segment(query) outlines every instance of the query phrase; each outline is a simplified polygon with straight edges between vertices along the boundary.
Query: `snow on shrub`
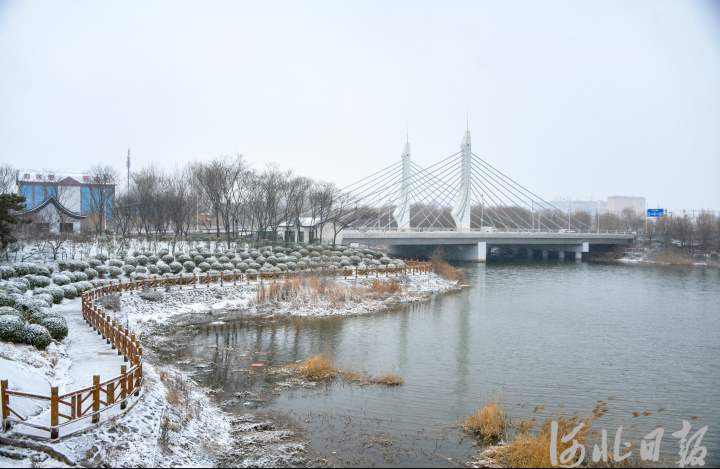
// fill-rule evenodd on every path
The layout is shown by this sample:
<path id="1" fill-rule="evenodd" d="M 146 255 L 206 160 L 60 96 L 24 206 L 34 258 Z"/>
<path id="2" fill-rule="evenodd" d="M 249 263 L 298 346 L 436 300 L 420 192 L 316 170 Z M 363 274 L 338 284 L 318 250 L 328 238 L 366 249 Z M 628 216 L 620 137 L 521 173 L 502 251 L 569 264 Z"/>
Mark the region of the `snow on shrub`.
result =
<path id="1" fill-rule="evenodd" d="M 157 265 L 158 270 L 160 274 L 163 274 L 170 273 L 171 269 L 167 264 L 163 262 L 159 262 Z"/>
<path id="2" fill-rule="evenodd" d="M 176 260 L 184 265 L 185 262 L 192 261 L 192 257 L 186 254 L 181 254 L 176 257 Z"/>
<path id="3" fill-rule="evenodd" d="M 53 295 L 48 292 L 39 292 L 36 290 L 34 296 L 33 294 L 33 298 L 36 298 L 45 302 L 47 307 L 51 307 L 54 302 L 54 298 Z"/>
<path id="4" fill-rule="evenodd" d="M 166 254 L 161 257 L 161 258 L 163 262 L 169 265 L 170 264 L 175 261 L 174 256 L 173 256 L 169 254 Z"/>
<path id="5" fill-rule="evenodd" d="M 159 257 L 156 255 L 152 255 L 148 256 L 148 264 L 157 264 L 158 260 L 159 262 Z"/>
<path id="6" fill-rule="evenodd" d="M 78 271 L 74 273 L 75 277 L 75 282 L 88 280 L 88 275 L 83 271 Z"/>
<path id="7" fill-rule="evenodd" d="M 135 273 L 141 274 L 145 274 L 148 272 L 147 268 L 141 265 L 140 265 L 135 269 Z"/>
<path id="8" fill-rule="evenodd" d="M 13 277 L 17 275 L 16 271 L 15 270 L 12 266 L 6 265 L 1 265 L 0 268 L 0 278 L 4 279 L 8 279 Z"/>
<path id="9" fill-rule="evenodd" d="M 108 265 L 112 267 L 116 267 L 121 268 L 124 264 L 124 262 L 120 259 L 111 259 L 108 261 Z"/>
<path id="10" fill-rule="evenodd" d="M 70 283 L 71 283 L 71 279 L 66 275 L 57 273 L 59 274 L 53 274 L 51 278 L 52 278 L 53 283 L 60 286 L 66 285 Z"/>
<path id="11" fill-rule="evenodd" d="M 84 273 L 87 277 L 87 279 L 93 279 L 97 277 L 98 275 L 98 271 L 94 268 L 90 267 L 86 269 L 85 269 Z M 103 266 L 96 266 L 99 267 L 105 267 Z"/>
<path id="12" fill-rule="evenodd" d="M 111 266 L 109 267 L 108 268 L 108 273 L 112 278 L 116 278 L 122 274 L 122 269 L 119 267 L 115 266 Z"/>
<path id="13" fill-rule="evenodd" d="M 108 256 L 102 253 L 97 253 L 95 256 L 95 258 L 99 260 L 104 263 L 104 262 L 108 260 Z"/>
<path id="14" fill-rule="evenodd" d="M 36 264 L 27 262 L 20 262 L 18 263 L 14 263 L 13 266 L 17 276 L 22 276 L 30 274 L 37 274 L 38 270 L 38 266 Z"/>
<path id="15" fill-rule="evenodd" d="M 137 265 L 137 259 L 134 257 L 130 256 L 126 258 L 125 259 L 125 264 L 122 268 L 124 269 L 125 265 L 129 265 L 133 266 L 133 267 Z"/>
<path id="16" fill-rule="evenodd" d="M 76 287 L 70 284 L 62 286 L 64 293 L 65 298 L 69 299 L 73 299 L 77 297 L 78 293 Z"/>
<path id="17" fill-rule="evenodd" d="M 30 282 L 26 279 L 17 277 L 12 279 L 8 282 L 9 286 L 11 286 L 18 290 L 22 293 L 25 293 L 30 287 Z"/>
<path id="18" fill-rule="evenodd" d="M 189 273 L 190 273 L 194 272 L 196 265 L 195 267 L 195 263 L 189 260 L 186 260 L 182 265 L 184 270 Z"/>
<path id="19" fill-rule="evenodd" d="M 57 316 L 47 316 L 39 322 L 40 325 L 45 327 L 49 333 L 52 338 L 59 341 L 63 340 L 68 334 L 68 327 L 66 321 L 63 317 Z"/>
<path id="20" fill-rule="evenodd" d="M 24 278 L 28 281 L 31 288 L 40 288 L 50 286 L 51 282 L 50 278 L 40 275 L 28 275 Z"/>
<path id="21" fill-rule="evenodd" d="M 35 346 L 38 350 L 43 350 L 52 342 L 52 338 L 47 328 L 38 324 L 30 324 L 24 326 L 21 335 L 21 342 L 26 344 Z"/>
<path id="22" fill-rule="evenodd" d="M 22 316 L 21 312 L 17 309 L 10 306 L 0 306 L 0 315 L 13 315 L 17 316 L 22 317 Z"/>
<path id="23" fill-rule="evenodd" d="M 2 314 L 4 315 L 0 315 L 0 340 L 8 342 L 20 342 L 24 338 L 22 334 L 25 326 L 25 324 L 21 317 L 14 315 Z"/>
<path id="24" fill-rule="evenodd" d="M 135 280 L 144 280 L 148 278 L 148 276 L 146 273 L 142 273 L 134 272 L 131 276 L 132 279 Z"/>
<path id="25" fill-rule="evenodd" d="M 93 288 L 93 284 L 91 282 L 87 281 L 81 281 L 70 284 L 75 287 L 77 291 L 78 295 L 84 292 Z"/>
<path id="26" fill-rule="evenodd" d="M 108 272 L 108 266 L 104 265 L 100 265 L 96 267 L 95 270 L 98 276 L 105 276 Z"/>
<path id="27" fill-rule="evenodd" d="M 210 270 L 211 266 L 209 263 L 205 262 L 202 262 L 198 264 L 198 269 L 199 267 L 202 272 L 206 272 Z"/>
<path id="28" fill-rule="evenodd" d="M 64 292 L 62 288 L 55 285 L 50 285 L 50 286 L 36 290 L 35 291 L 36 295 L 48 293 L 52 298 L 51 302 L 57 304 L 61 303 L 64 297 Z"/>
<path id="29" fill-rule="evenodd" d="M 148 262 L 148 258 L 144 255 L 140 255 L 136 257 L 137 264 L 141 266 L 145 266 Z"/>
<path id="30" fill-rule="evenodd" d="M 134 266 L 130 264 L 127 264 L 122 266 L 122 270 L 125 274 L 129 276 L 131 274 L 135 271 L 135 266 Z"/>
<path id="31" fill-rule="evenodd" d="M 169 267 L 172 272 L 172 273 L 177 274 L 181 272 L 183 268 L 183 265 L 178 262 L 170 262 Z M 167 257 L 168 256 L 164 256 L 163 258 Z"/>
<path id="32" fill-rule="evenodd" d="M 201 262 L 202 264 L 205 260 L 205 258 L 201 255 L 198 254 L 193 257 L 193 262 L 195 262 L 198 266 Z"/>
<path id="33" fill-rule="evenodd" d="M 241 262 L 236 265 L 236 268 L 243 272 L 245 272 L 248 268 L 249 267 L 247 263 L 245 262 Z"/>
<path id="34" fill-rule="evenodd" d="M 154 302 L 162 300 L 164 296 L 162 292 L 154 290 L 147 289 L 140 292 L 138 296 L 144 300 Z"/>
<path id="35" fill-rule="evenodd" d="M 103 264 L 103 262 L 98 259 L 94 258 L 90 258 L 87 262 L 91 268 L 95 268 Z"/>
<path id="36" fill-rule="evenodd" d="M 223 255 L 218 257 L 218 262 L 222 263 L 223 264 L 230 262 L 230 260 L 227 256 Z"/>
<path id="37" fill-rule="evenodd" d="M 153 264 L 147 264 L 146 268 L 150 274 L 157 274 L 158 272 L 159 271 L 157 266 Z"/>
<path id="38" fill-rule="evenodd" d="M 67 276 L 71 281 L 72 282 L 78 281 L 77 272 L 67 271 L 63 271 L 59 273 Z"/>

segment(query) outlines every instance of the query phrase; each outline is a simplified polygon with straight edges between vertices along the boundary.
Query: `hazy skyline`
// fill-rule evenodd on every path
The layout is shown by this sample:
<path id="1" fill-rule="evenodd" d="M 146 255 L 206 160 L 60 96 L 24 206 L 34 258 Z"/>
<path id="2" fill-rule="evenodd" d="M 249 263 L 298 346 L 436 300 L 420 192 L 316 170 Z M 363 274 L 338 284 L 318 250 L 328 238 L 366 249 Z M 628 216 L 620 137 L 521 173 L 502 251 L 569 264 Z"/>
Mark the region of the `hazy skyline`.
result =
<path id="1" fill-rule="evenodd" d="M 271 162 L 314 178 L 346 185 L 399 159 L 408 128 L 413 160 L 426 166 L 458 150 L 468 113 L 475 152 L 545 198 L 603 199 L 609 195 L 645 195 L 649 206 L 720 209 L 720 3 L 707 1 L 566 2 L 143 2 L 25 2 L 0 0 L 0 159 L 21 169 L 78 171 L 102 162 L 123 171 L 128 145 L 132 150 L 134 169 L 152 163 L 167 169 L 194 160 L 241 153 L 257 168 Z"/>

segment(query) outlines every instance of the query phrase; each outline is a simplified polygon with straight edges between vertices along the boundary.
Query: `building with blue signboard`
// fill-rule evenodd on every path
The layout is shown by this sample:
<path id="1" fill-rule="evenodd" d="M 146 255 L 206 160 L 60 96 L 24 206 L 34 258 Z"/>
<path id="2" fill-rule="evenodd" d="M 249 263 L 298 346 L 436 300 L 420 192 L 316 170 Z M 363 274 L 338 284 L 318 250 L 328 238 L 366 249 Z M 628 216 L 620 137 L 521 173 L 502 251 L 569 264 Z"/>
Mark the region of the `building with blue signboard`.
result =
<path id="1" fill-rule="evenodd" d="M 85 217 L 92 217 L 104 213 L 103 222 L 112 219 L 113 205 L 115 194 L 115 182 L 102 182 L 98 180 L 93 180 L 92 176 L 87 174 L 59 174 L 51 172 L 26 172 L 20 171 L 17 176 L 18 193 L 25 197 L 26 210 L 30 211 L 46 204 L 47 200 L 52 198 L 54 201 L 52 206 L 59 206 L 67 212 L 81 215 Z"/>

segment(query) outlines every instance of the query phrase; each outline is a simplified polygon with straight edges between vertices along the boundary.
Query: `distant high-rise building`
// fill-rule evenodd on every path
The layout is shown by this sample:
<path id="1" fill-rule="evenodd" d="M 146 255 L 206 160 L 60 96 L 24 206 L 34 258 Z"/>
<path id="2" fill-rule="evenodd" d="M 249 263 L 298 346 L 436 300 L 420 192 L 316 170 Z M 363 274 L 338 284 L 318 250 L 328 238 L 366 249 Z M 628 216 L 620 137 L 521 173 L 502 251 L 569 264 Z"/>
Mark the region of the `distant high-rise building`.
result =
<path id="1" fill-rule="evenodd" d="M 638 215 L 644 214 L 646 209 L 646 200 L 644 197 L 624 196 L 609 196 L 607 199 L 607 208 L 608 212 L 619 216 L 626 209 L 631 209 Z"/>

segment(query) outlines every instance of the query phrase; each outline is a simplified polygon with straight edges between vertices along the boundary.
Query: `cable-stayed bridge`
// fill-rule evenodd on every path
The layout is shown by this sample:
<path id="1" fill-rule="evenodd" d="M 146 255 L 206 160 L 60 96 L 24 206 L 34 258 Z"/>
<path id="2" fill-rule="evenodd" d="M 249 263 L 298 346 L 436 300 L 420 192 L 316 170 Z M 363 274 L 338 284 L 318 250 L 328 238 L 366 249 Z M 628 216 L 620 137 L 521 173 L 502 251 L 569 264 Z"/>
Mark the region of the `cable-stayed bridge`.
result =
<path id="1" fill-rule="evenodd" d="M 515 256 L 521 253 L 530 258 L 555 256 L 563 260 L 568 251 L 578 260 L 593 246 L 599 248 L 628 243 L 634 238 L 633 234 L 592 232 L 590 218 L 564 211 L 523 186 L 472 151 L 470 130 L 466 130 L 459 151 L 423 168 L 411 160 L 409 141 L 404 147 L 400 160 L 344 188 L 340 216 L 345 227 L 343 242 L 386 246 L 397 255 L 416 256 L 426 255 L 439 246 L 443 246 L 446 256 L 453 259 L 484 261 L 491 248 L 509 249 Z"/>

